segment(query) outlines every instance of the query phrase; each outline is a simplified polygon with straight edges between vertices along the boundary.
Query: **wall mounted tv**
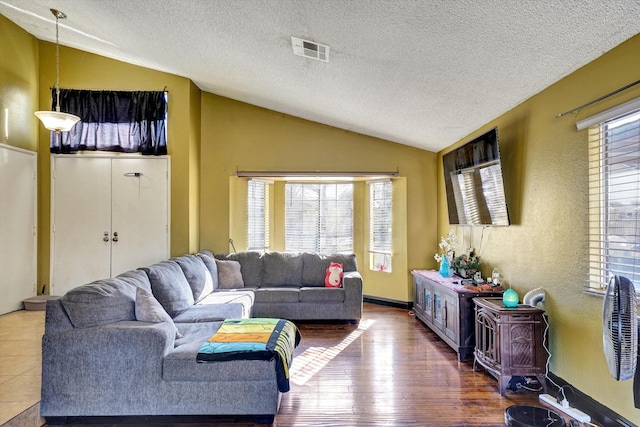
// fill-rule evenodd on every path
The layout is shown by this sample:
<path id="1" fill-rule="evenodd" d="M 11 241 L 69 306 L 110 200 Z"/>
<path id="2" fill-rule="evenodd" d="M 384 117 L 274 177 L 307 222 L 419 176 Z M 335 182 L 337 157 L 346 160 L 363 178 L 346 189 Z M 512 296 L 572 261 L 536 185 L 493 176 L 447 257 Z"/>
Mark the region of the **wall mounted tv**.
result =
<path id="1" fill-rule="evenodd" d="M 510 222 L 505 197 L 498 141 L 498 132 L 496 127 L 488 132 L 468 142 L 455 150 L 443 155 L 443 162 L 449 221 L 450 225 L 483 225 L 508 226 Z"/>

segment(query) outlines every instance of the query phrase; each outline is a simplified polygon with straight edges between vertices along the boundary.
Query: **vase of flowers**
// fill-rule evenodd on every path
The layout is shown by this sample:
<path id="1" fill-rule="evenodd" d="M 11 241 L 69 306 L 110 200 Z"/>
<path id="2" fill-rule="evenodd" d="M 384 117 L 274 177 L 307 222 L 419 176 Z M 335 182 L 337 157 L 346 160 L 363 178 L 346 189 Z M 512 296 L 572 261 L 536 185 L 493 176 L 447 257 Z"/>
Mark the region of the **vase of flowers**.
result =
<path id="1" fill-rule="evenodd" d="M 452 229 L 450 229 L 446 237 L 441 237 L 439 247 L 442 251 L 442 253 L 436 253 L 433 258 L 440 263 L 439 273 L 444 277 L 451 277 L 453 274 L 453 270 L 452 263 L 455 258 L 455 253 L 454 249 L 457 243 L 457 237 Z"/>

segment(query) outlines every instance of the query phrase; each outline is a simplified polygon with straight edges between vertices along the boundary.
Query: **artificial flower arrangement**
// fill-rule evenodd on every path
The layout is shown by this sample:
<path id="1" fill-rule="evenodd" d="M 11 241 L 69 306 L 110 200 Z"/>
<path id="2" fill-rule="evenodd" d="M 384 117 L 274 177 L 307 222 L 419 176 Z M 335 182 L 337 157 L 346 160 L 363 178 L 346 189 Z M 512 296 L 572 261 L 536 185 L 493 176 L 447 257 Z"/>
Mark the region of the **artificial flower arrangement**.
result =
<path id="1" fill-rule="evenodd" d="M 473 276 L 479 269 L 481 262 L 480 258 L 472 253 L 468 255 L 464 254 L 454 258 L 452 266 L 456 270 L 457 274 L 464 278 L 468 278 Z"/>
<path id="2" fill-rule="evenodd" d="M 434 258 L 438 263 L 442 262 L 443 258 L 447 257 L 451 264 L 455 255 L 454 249 L 458 242 L 454 230 L 450 229 L 446 237 L 441 237 L 439 245 L 440 249 L 444 252 L 442 254 L 438 253 L 434 254 Z"/>

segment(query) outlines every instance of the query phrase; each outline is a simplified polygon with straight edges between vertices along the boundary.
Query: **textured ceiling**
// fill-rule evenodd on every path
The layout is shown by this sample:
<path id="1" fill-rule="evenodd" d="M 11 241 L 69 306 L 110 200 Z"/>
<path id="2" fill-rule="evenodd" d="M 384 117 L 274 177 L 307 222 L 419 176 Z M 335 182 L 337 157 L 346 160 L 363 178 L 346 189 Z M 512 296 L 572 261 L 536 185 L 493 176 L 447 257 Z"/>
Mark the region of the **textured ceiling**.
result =
<path id="1" fill-rule="evenodd" d="M 640 0 L 222 0 L 0 0 L 0 13 L 41 40 L 55 41 L 55 20 L 48 8 L 57 8 L 69 16 L 60 24 L 60 44 L 190 78 L 202 90 L 306 119 L 416 147 L 437 151 L 457 141 L 640 31 Z M 330 61 L 326 63 L 292 55 L 291 35 L 330 45 Z"/>

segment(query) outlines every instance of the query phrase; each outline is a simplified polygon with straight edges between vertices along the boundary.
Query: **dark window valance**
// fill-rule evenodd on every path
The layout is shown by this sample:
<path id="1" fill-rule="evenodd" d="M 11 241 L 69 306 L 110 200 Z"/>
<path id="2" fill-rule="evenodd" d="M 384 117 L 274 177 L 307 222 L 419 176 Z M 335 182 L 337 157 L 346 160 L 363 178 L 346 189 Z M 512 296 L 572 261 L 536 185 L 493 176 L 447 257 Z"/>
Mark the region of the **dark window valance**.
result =
<path id="1" fill-rule="evenodd" d="M 125 152 L 130 153 L 138 152 L 149 155 L 167 155 L 166 128 L 166 93 L 162 91 L 104 91 L 60 89 L 60 111 L 77 115 L 82 119 L 68 132 L 61 132 L 59 136 L 52 132 L 50 147 L 51 153 L 72 153 L 80 150 Z M 56 109 L 56 98 L 55 89 L 52 89 L 52 110 Z"/>

